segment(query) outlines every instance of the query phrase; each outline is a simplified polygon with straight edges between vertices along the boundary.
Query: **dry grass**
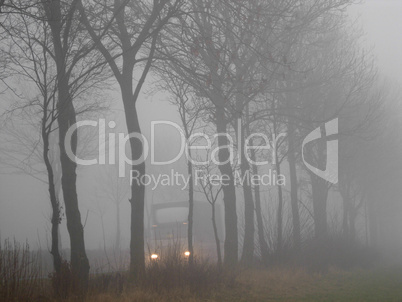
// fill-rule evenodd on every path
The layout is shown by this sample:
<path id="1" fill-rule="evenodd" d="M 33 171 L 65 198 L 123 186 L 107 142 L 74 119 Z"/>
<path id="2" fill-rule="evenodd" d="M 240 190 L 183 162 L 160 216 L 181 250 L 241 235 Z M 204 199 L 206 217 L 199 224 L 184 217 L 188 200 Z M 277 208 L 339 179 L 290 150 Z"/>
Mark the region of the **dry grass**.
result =
<path id="1" fill-rule="evenodd" d="M 306 270 L 297 268 L 277 268 L 267 270 L 253 270 L 238 272 L 237 278 L 233 284 L 223 283 L 220 287 L 210 291 L 206 295 L 195 292 L 188 288 L 177 287 L 155 291 L 140 287 L 127 286 L 121 295 L 106 293 L 88 295 L 85 301 L 92 302 L 101 302 L 118 301 L 122 302 L 135 301 L 159 301 L 163 302 L 176 301 L 306 301 L 402 301 L 402 290 L 400 286 L 402 279 L 402 269 L 377 270 L 373 271 L 364 270 L 344 271 L 331 268 L 329 274 L 323 275 L 310 273 Z"/>
<path id="2" fill-rule="evenodd" d="M 302 268 L 275 267 L 268 270 L 257 270 L 247 271 L 241 274 L 238 278 L 239 283 L 248 288 L 248 293 L 253 299 L 258 300 L 262 297 L 274 297 L 284 299 L 295 297 L 301 297 L 307 293 L 315 290 L 316 288 L 315 283 L 322 278 L 322 275 L 309 273 L 306 269 Z"/>
<path id="3" fill-rule="evenodd" d="M 40 260 L 38 254 L 30 252 L 29 245 L 27 244 L 22 245 L 14 240 L 13 241 L 6 239 L 3 245 L 0 244 L 0 301 L 31 301 L 40 296 L 43 291 L 43 286 Z"/>
<path id="4" fill-rule="evenodd" d="M 184 249 L 178 244 L 173 242 L 160 251 L 160 258 L 156 261 L 151 261 L 147 267 L 146 275 L 142 282 L 141 287 L 156 292 L 163 292 L 167 290 L 178 289 L 184 289 L 193 292 L 197 292 L 200 296 L 220 287 L 225 280 L 226 276 L 222 274 L 221 270 L 214 264 L 209 263 L 207 260 L 195 257 L 192 265 L 189 264 L 188 259 L 184 257 Z"/>
<path id="5" fill-rule="evenodd" d="M 146 276 L 139 282 L 129 281 L 127 273 L 103 274 L 93 276 L 88 294 L 79 301 L 97 302 L 118 301 L 124 302 L 133 301 L 284 301 L 402 301 L 402 269 L 397 268 L 370 270 L 356 269 L 349 271 L 330 268 L 329 273 L 324 275 L 310 272 L 306 269 L 298 267 L 272 267 L 268 269 L 240 270 L 228 274 L 219 269 L 213 264 L 197 259 L 192 267 L 182 255 L 182 250 L 173 245 L 164 250 L 159 261 L 149 263 L 146 272 Z M 29 250 L 28 245 L 20 245 L 15 242 L 6 241 L 0 251 L 0 301 L 77 301 L 76 297 L 61 298 L 51 291 L 52 284 L 51 279 L 41 279 L 40 261 Z"/>
<path id="6" fill-rule="evenodd" d="M 201 298 L 187 290 L 175 289 L 169 291 L 156 293 L 150 290 L 146 290 L 138 288 L 134 289 L 128 290 L 122 294 L 118 296 L 111 294 L 107 294 L 91 295 L 87 297 L 86 302 L 109 302 L 116 301 L 120 302 L 145 301 L 162 301 L 160 302 L 171 301 L 204 301 L 206 300 Z"/>

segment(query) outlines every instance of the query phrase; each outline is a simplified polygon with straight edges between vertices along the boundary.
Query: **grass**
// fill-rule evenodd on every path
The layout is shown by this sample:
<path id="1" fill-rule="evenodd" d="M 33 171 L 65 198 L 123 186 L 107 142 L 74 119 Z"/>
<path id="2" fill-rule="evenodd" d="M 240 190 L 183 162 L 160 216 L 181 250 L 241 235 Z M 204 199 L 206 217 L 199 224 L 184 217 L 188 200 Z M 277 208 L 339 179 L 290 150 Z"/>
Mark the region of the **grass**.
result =
<path id="1" fill-rule="evenodd" d="M 218 288 L 203 294 L 188 287 L 182 288 L 177 287 L 160 291 L 155 291 L 138 287 L 127 287 L 121 295 L 110 294 L 106 293 L 100 294 L 93 294 L 87 297 L 86 301 L 90 302 L 133 301 L 251 301 L 360 301 L 402 301 L 402 268 L 363 270 L 344 271 L 333 269 L 326 275 L 312 274 L 302 269 L 275 268 L 268 270 L 253 270 L 240 272 L 234 283 L 224 283 Z"/>
<path id="2" fill-rule="evenodd" d="M 130 282 L 126 273 L 102 274 L 92 276 L 90 289 L 84 300 L 89 302 L 134 301 L 242 301 L 380 301 L 402 301 L 402 267 L 382 268 L 368 270 L 354 269 L 349 271 L 331 268 L 326 275 L 309 272 L 304 268 L 272 267 L 268 269 L 240 270 L 229 274 L 221 271 L 214 265 L 197 258 L 192 268 L 181 255 L 182 251 L 175 244 L 166 249 L 161 260 L 148 265 L 145 278 L 140 282 Z M 77 301 L 72 295 L 65 299 L 58 298 L 51 289 L 51 280 L 41 277 L 41 264 L 35 254 L 30 252 L 28 246 L 5 240 L 4 246 L 0 245 L 0 301 Z"/>
<path id="3" fill-rule="evenodd" d="M 42 284 L 41 264 L 37 253 L 31 253 L 28 244 L 20 244 L 14 240 L 5 240 L 3 246 L 0 240 L 0 301 L 32 301 L 32 296 L 38 296 L 43 289 Z"/>
<path id="4" fill-rule="evenodd" d="M 301 269 L 276 269 L 269 271 L 250 271 L 244 273 L 237 279 L 242 286 L 232 294 L 231 298 L 222 296 L 221 301 L 402 301 L 402 268 L 392 268 L 393 269 L 361 270 L 356 270 L 348 272 L 333 269 L 326 275 L 311 274 Z"/>

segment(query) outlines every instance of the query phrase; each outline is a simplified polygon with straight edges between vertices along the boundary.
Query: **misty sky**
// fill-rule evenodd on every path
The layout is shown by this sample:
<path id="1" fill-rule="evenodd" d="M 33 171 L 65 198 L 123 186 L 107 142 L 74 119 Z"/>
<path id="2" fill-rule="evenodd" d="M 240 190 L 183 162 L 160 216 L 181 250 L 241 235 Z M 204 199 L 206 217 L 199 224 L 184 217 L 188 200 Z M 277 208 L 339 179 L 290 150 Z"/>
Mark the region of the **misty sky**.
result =
<path id="1" fill-rule="evenodd" d="M 363 5 L 354 6 L 352 10 L 354 16 L 359 16 L 362 27 L 366 35 L 367 45 L 374 46 L 373 50 L 378 60 L 378 65 L 383 73 L 388 77 L 402 84 L 402 1 L 398 0 L 366 0 Z"/>

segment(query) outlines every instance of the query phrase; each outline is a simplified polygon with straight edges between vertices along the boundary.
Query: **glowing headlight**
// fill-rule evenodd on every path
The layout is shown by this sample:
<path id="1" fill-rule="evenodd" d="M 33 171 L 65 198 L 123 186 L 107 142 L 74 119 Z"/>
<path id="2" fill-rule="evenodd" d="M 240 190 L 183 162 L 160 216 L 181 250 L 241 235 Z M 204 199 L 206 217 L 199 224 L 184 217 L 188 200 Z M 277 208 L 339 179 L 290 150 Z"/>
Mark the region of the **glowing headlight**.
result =
<path id="1" fill-rule="evenodd" d="M 152 260 L 156 260 L 160 257 L 156 254 L 152 254 L 151 257 Z"/>
<path id="2" fill-rule="evenodd" d="M 189 257 L 190 256 L 190 252 L 188 251 L 187 250 L 184 254 L 185 257 Z"/>

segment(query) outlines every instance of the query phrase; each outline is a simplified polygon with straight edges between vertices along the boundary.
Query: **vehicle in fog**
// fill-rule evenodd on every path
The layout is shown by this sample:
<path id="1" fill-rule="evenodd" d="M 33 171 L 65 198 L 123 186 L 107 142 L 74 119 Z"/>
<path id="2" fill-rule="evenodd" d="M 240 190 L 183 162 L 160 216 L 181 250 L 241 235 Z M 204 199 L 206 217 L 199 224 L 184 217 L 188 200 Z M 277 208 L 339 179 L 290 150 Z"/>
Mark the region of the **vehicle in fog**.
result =
<path id="1" fill-rule="evenodd" d="M 147 232 L 146 240 L 151 259 L 159 259 L 162 252 L 169 246 L 178 245 L 182 250 L 183 257 L 188 257 L 189 253 L 187 249 L 188 216 L 189 210 L 189 205 L 188 201 L 182 201 L 178 202 L 169 202 L 156 204 L 152 205 L 150 219 L 150 223 Z M 194 252 L 196 256 L 203 256 L 216 259 L 216 245 L 212 222 L 212 209 L 210 203 L 199 201 L 194 201 L 193 232 L 193 236 Z M 216 221 L 218 234 L 221 245 L 223 237 L 223 214 L 221 205 L 216 204 Z"/>

